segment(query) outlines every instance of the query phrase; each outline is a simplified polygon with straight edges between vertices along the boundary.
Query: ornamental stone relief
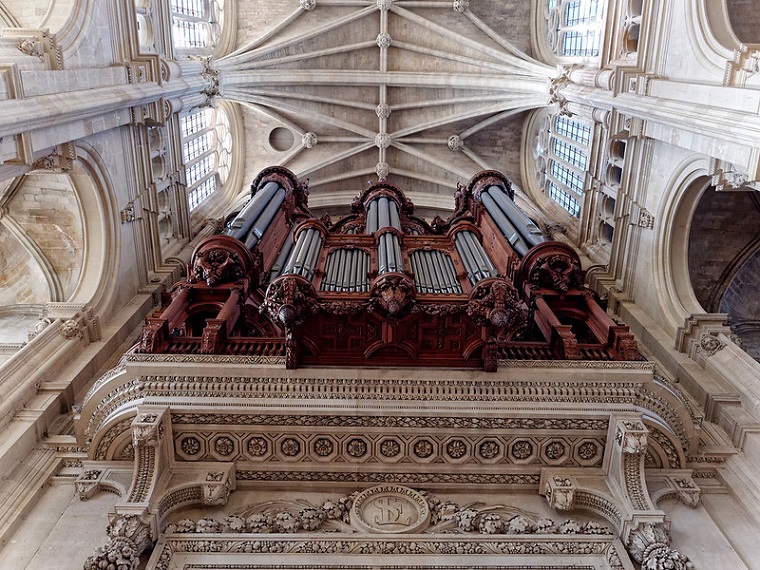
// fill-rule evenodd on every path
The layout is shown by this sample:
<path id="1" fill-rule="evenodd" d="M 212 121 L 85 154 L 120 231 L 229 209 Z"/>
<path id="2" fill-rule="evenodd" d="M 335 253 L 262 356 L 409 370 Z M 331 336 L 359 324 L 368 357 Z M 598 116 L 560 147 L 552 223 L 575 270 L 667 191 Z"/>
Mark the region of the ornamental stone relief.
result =
<path id="1" fill-rule="evenodd" d="M 175 452 L 178 459 L 190 461 L 207 461 L 211 460 L 264 462 L 279 461 L 283 462 L 378 463 L 400 463 L 425 464 L 434 459 L 439 462 L 455 464 L 499 464 L 569 466 L 600 466 L 606 438 L 600 434 L 594 437 L 570 436 L 487 435 L 479 436 L 453 436 L 433 434 L 390 434 L 386 435 L 328 434 L 280 434 L 263 432 L 254 433 L 226 431 L 220 434 L 212 432 L 183 432 L 180 426 L 175 426 Z"/>
<path id="2" fill-rule="evenodd" d="M 480 503 L 461 505 L 402 485 L 384 484 L 337 498 L 330 498 L 319 504 L 308 504 L 303 501 L 286 501 L 268 502 L 247 507 L 230 515 L 177 520 L 167 524 L 163 533 L 170 535 L 196 533 L 212 534 L 225 533 L 299 533 L 315 531 L 329 531 L 349 534 L 358 533 L 405 534 L 472 533 L 482 535 L 567 535 L 612 536 L 613 532 L 605 525 L 596 522 L 567 519 L 559 522 L 513 506 L 500 504 L 487 506 Z"/>

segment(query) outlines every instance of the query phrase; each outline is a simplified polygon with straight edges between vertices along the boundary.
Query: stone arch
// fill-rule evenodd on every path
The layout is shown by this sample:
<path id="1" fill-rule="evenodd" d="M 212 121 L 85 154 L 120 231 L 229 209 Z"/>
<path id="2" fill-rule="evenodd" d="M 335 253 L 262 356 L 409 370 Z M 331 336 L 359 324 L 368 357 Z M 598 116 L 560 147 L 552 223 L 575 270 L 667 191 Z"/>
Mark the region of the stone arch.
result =
<path id="1" fill-rule="evenodd" d="M 112 299 L 118 289 L 116 279 L 119 256 L 119 247 L 116 230 L 120 225 L 114 190 L 106 168 L 97 152 L 86 143 L 81 142 L 77 144 L 77 157 L 70 175 L 75 187 L 84 222 L 84 240 L 85 244 L 82 270 L 76 287 L 67 302 L 87 304 L 97 312 L 102 308 L 113 306 Z"/>
<path id="2" fill-rule="evenodd" d="M 708 174 L 709 158 L 702 156 L 691 156 L 678 165 L 666 185 L 665 198 L 655 218 L 662 221 L 656 225 L 653 243 L 654 257 L 658 262 L 654 269 L 652 277 L 656 285 L 664 322 L 672 332 L 677 330 L 689 316 L 705 312 L 695 295 L 689 275 L 688 258 L 689 233 L 695 209 L 703 193 L 710 185 L 711 180 Z"/>
<path id="3" fill-rule="evenodd" d="M 689 269 L 691 282 L 698 300 L 706 312 L 718 312 L 726 290 L 744 265 L 760 249 L 760 196 L 753 190 L 730 192 L 717 192 L 714 187 L 708 187 L 702 195 L 696 205 L 689 237 Z"/>
<path id="4" fill-rule="evenodd" d="M 760 244 L 756 239 L 752 253 L 744 258 L 738 269 L 728 281 L 719 306 L 720 312 L 727 313 L 729 325 L 732 331 L 738 338 L 741 347 L 754 359 L 760 361 L 760 291 L 758 291 L 758 275 L 760 275 Z"/>
<path id="5" fill-rule="evenodd" d="M 744 0 L 725 0 L 725 8 L 730 24 L 732 30 L 738 40 L 745 44 L 755 44 L 760 43 L 760 14 L 755 3 Z"/>
<path id="6" fill-rule="evenodd" d="M 732 60 L 734 51 L 741 47 L 741 43 L 733 31 L 726 6 L 726 0 L 696 0 L 698 1 L 688 6 L 687 29 L 698 61 L 707 69 L 722 76 L 727 62 Z"/>

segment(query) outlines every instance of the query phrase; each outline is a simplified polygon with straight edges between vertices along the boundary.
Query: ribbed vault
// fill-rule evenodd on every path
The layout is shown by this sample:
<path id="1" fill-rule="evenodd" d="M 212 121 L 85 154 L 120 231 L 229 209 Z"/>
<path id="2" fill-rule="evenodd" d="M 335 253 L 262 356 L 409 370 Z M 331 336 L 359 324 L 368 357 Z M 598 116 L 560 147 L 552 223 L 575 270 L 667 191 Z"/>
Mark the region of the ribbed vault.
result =
<path id="1" fill-rule="evenodd" d="M 266 139 L 276 126 L 292 132 L 292 145 L 265 144 L 247 154 L 248 171 L 276 163 L 285 165 L 302 178 L 310 178 L 311 206 L 329 208 L 345 204 L 370 181 L 386 180 L 406 189 L 409 197 L 422 208 L 443 209 L 453 208 L 452 187 L 487 167 L 505 170 L 514 181 L 520 174 L 504 160 L 505 125 L 519 134 L 524 111 L 548 105 L 550 80 L 557 70 L 534 60 L 503 34 L 509 27 L 494 24 L 509 22 L 508 8 L 497 3 L 476 14 L 465 1 L 345 0 L 305 1 L 296 9 L 214 64 L 220 73 L 222 96 L 254 110 L 261 120 L 257 137 Z"/>

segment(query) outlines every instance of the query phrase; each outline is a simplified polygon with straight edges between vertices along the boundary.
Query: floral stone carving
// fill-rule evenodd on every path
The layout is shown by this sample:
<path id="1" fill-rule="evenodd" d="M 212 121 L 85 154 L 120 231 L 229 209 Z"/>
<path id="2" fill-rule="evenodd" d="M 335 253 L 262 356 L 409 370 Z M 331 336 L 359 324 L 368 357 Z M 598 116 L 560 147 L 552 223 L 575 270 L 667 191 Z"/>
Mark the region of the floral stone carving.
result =
<path id="1" fill-rule="evenodd" d="M 290 510 L 280 501 L 276 504 L 268 503 L 250 507 L 239 513 L 218 520 L 206 517 L 195 521 L 187 519 L 169 523 L 164 532 L 168 534 L 201 533 L 292 533 L 310 531 L 334 531 L 348 533 L 359 531 L 367 533 L 474 533 L 484 535 L 519 535 L 542 534 L 573 535 L 613 535 L 609 528 L 592 521 L 582 522 L 572 519 L 559 522 L 546 518 L 539 518 L 521 509 L 504 505 L 489 505 L 475 504 L 462 506 L 400 485 L 381 485 L 335 499 L 329 499 L 319 506 L 306 505 L 301 501 L 293 501 Z"/>
<path id="2" fill-rule="evenodd" d="M 153 544 L 149 524 L 136 515 L 117 515 L 112 521 L 107 530 L 109 537 L 109 543 L 103 547 L 97 548 L 95 554 L 89 557 L 83 566 L 84 570 L 135 570 L 140 562 L 140 554 Z"/>

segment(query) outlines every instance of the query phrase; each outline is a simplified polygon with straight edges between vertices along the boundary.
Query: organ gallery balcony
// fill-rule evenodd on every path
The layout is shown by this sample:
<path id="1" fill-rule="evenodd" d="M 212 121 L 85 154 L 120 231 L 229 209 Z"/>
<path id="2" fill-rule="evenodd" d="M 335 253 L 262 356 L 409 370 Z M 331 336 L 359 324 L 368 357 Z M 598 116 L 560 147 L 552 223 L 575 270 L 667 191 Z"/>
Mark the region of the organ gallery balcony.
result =
<path id="1" fill-rule="evenodd" d="M 585 286 L 578 253 L 564 242 L 547 241 L 538 226 L 515 205 L 510 181 L 497 171 L 482 171 L 455 192 L 455 211 L 446 221 L 438 217 L 429 223 L 415 214 L 415 209 L 402 190 L 382 181 L 365 189 L 354 199 L 350 214 L 336 220 L 316 217 L 308 208 L 308 186 L 283 167 L 270 167 L 261 172 L 252 184 L 252 197 L 240 212 L 231 214 L 222 233 L 203 240 L 194 251 L 186 276 L 164 295 L 164 306 L 147 319 L 137 353 L 218 354 L 259 357 L 268 363 L 283 361 L 287 368 L 318 365 L 363 366 L 420 366 L 497 369 L 500 362 L 512 360 L 575 360 L 628 361 L 642 359 L 627 327 L 615 323 L 602 308 L 595 293 Z"/>

